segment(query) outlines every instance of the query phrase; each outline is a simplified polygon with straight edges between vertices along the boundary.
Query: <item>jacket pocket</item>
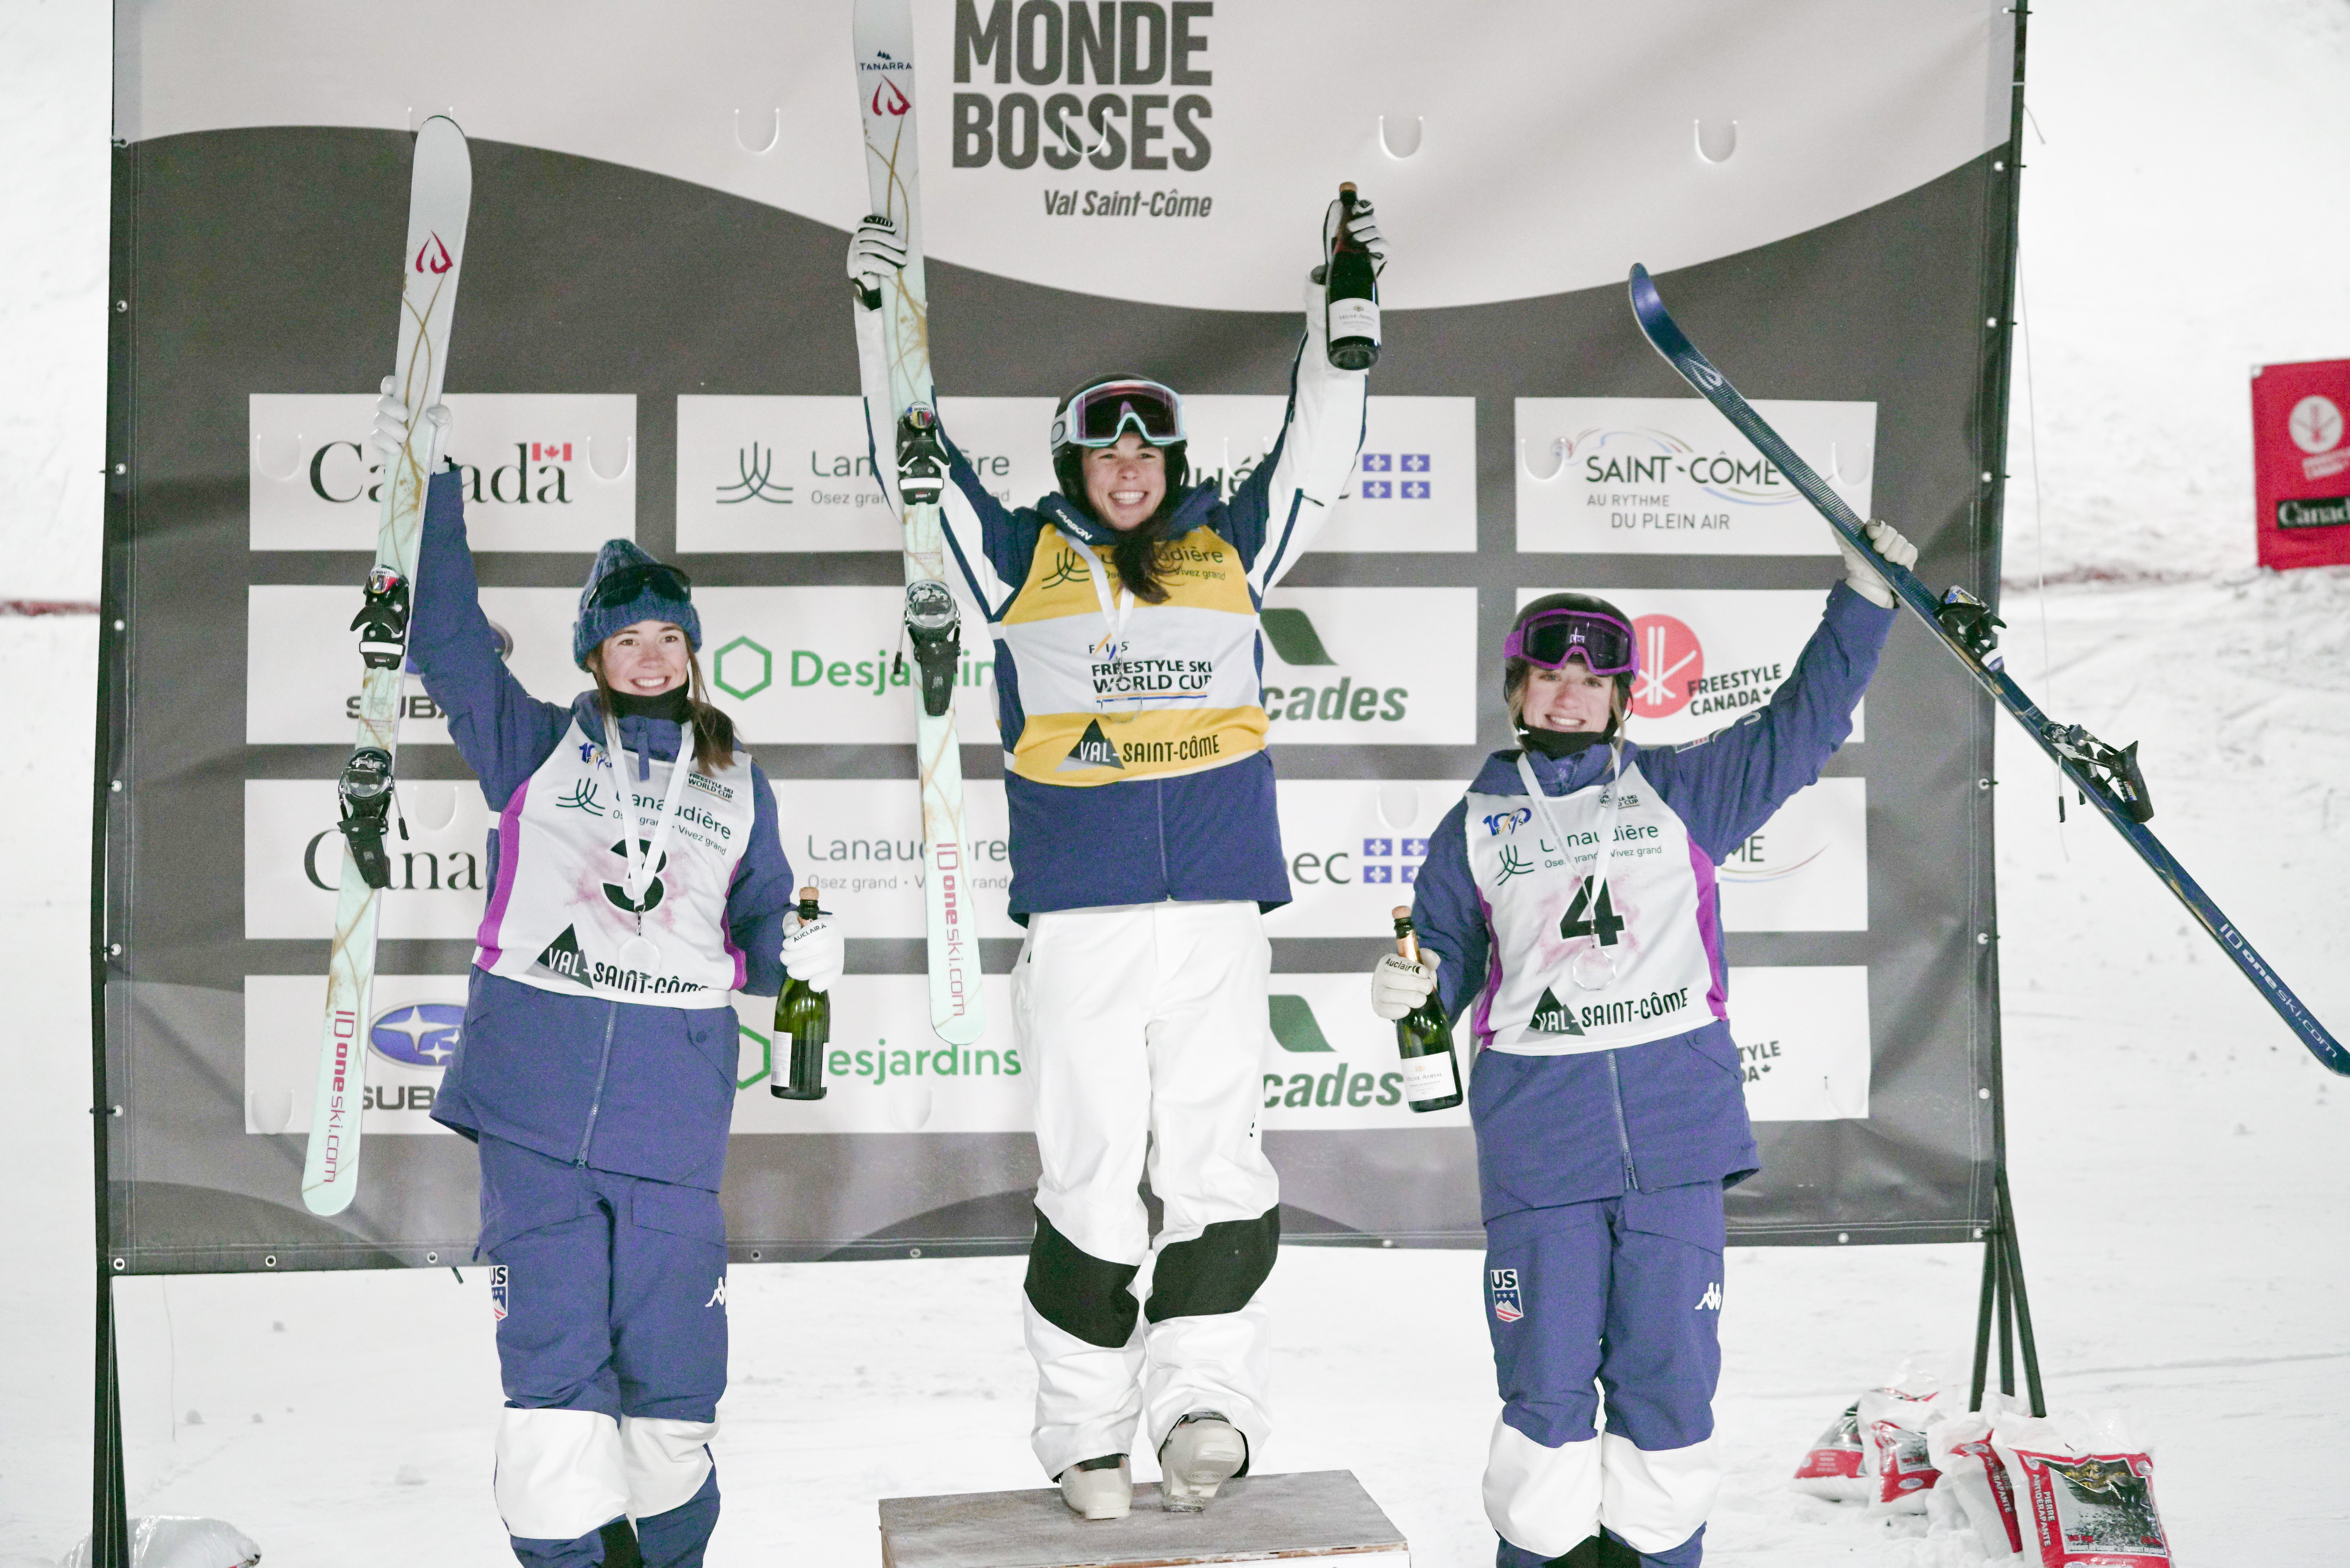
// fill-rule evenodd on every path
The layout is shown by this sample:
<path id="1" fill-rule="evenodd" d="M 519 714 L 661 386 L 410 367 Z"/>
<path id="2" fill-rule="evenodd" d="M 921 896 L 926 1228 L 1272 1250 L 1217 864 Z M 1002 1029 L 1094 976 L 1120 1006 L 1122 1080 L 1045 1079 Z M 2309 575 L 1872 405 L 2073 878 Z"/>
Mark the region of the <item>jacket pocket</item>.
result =
<path id="1" fill-rule="evenodd" d="M 725 1224 L 717 1192 L 702 1189 L 665 1183 L 644 1182 L 634 1186 L 630 1202 L 630 1220 L 637 1228 L 722 1245 L 725 1242 Z"/>

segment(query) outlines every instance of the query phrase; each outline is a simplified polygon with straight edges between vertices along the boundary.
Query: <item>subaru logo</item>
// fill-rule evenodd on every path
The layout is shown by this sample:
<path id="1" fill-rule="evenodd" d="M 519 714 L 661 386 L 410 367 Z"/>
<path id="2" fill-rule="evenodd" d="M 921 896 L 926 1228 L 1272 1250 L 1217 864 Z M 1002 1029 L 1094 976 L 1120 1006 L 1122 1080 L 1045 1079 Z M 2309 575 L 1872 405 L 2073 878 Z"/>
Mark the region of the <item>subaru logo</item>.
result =
<path id="1" fill-rule="evenodd" d="M 464 1009 L 461 1005 L 447 1003 L 421 1003 L 394 1008 L 379 1015 L 369 1030 L 369 1044 L 378 1054 L 400 1064 L 426 1068 L 442 1067 L 454 1054 L 460 1037 Z"/>

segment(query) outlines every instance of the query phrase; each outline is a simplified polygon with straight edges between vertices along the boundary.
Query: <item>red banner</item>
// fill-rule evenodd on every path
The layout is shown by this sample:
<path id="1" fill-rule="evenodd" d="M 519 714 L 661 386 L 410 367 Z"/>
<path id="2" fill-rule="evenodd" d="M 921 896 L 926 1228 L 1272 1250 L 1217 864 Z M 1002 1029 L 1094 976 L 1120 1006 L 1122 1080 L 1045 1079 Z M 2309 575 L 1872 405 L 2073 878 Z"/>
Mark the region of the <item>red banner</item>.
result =
<path id="1" fill-rule="evenodd" d="M 2275 570 L 2350 563 L 2350 359 L 2262 366 L 2253 372 L 2251 393 L 2259 562 Z"/>

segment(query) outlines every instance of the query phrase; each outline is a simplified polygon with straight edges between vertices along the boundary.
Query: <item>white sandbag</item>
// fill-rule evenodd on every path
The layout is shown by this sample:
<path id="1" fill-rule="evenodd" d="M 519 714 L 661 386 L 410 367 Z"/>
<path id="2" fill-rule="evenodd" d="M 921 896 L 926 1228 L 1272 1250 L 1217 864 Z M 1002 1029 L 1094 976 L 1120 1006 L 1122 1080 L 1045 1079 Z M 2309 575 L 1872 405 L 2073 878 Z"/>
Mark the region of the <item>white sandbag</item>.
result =
<path id="1" fill-rule="evenodd" d="M 1934 1486 L 1939 1476 L 1930 1459 L 1924 1428 L 1939 1402 L 1946 1407 L 1955 1397 L 1931 1385 L 1919 1391 L 1887 1386 L 1865 1393 L 1856 1403 L 1856 1420 L 1863 1449 L 1862 1471 L 1869 1511 L 1875 1514 L 1924 1513 L 1924 1493 Z"/>
<path id="2" fill-rule="evenodd" d="M 2173 1562 L 2153 1495 L 2153 1464 L 2149 1451 L 2134 1442 L 2117 1412 L 2063 1413 L 2046 1419 L 2012 1416 L 1994 1425 L 1991 1442 L 2010 1478 L 2024 1537 L 2026 1561 L 2048 1568 L 2172 1568 Z"/>
<path id="3" fill-rule="evenodd" d="M 1861 1475 L 1862 1446 L 1856 1425 L 1857 1403 L 1846 1408 L 1804 1455 L 1791 1484 L 1799 1491 L 1837 1501 L 1863 1501 L 1869 1488 Z"/>
<path id="4" fill-rule="evenodd" d="M 1929 1459 L 1942 1478 L 1930 1496 L 1949 1495 L 1966 1519 L 1988 1560 L 1994 1564 L 2020 1564 L 2029 1562 L 2023 1552 L 2026 1538 L 2006 1469 L 1990 1439 L 1999 1422 L 2022 1411 L 2001 1394 L 1986 1392 L 1981 1411 L 1939 1410 L 1926 1426 Z"/>
<path id="5" fill-rule="evenodd" d="M 215 1519 L 172 1516 L 151 1516 L 130 1520 L 132 1568 L 252 1568 L 263 1555 L 257 1544 L 234 1527 Z M 58 1568 L 88 1568 L 91 1543 L 86 1536 L 61 1562 Z"/>

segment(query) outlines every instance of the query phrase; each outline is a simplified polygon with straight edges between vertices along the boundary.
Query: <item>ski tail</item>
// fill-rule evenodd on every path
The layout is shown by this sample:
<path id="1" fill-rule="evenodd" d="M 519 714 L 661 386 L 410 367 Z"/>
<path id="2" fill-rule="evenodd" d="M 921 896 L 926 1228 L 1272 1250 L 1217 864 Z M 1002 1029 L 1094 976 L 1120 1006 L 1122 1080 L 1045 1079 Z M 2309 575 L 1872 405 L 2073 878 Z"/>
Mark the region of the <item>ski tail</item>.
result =
<path id="1" fill-rule="evenodd" d="M 2026 731 L 2205 929 L 2319 1062 L 2336 1074 L 2350 1075 L 2350 1052 L 2328 1032 L 2146 825 L 2153 814 L 2132 746 L 2108 747 L 2078 725 L 2060 726 L 2042 712 L 2004 670 L 1991 628 L 1999 624 L 1984 606 L 1959 587 L 1938 598 L 1912 572 L 1883 558 L 1867 541 L 1862 519 L 1774 431 L 1696 347 L 1669 315 L 1648 272 L 1636 264 L 1627 284 L 1634 317 L 1651 345 L 1690 385 L 1726 417 L 1847 542 L 1863 552 L 1893 587 L 1897 596 Z"/>
<path id="2" fill-rule="evenodd" d="M 871 213 L 890 219 L 907 245 L 906 265 L 884 289 L 880 303 L 899 483 L 883 488 L 902 505 L 908 637 L 925 672 L 916 722 L 917 770 L 922 823 L 926 948 L 931 1026 L 941 1041 L 958 1045 L 974 1044 L 985 1029 L 982 973 L 967 870 L 970 863 L 951 678 L 959 661 L 961 629 L 951 594 L 938 501 L 944 469 L 936 438 L 922 248 L 911 0 L 856 0 L 853 23 L 855 64 Z"/>
<path id="3" fill-rule="evenodd" d="M 401 256 L 403 286 L 391 387 L 407 410 L 408 438 L 390 462 L 381 492 L 378 545 L 361 624 L 362 676 L 357 740 L 342 778 L 344 846 L 328 975 L 328 993 L 302 1185 L 306 1207 L 323 1216 L 343 1212 L 356 1198 L 366 1096 L 367 1051 L 380 911 L 387 876 L 381 836 L 391 805 L 408 622 L 412 605 L 423 508 L 432 471 L 440 457 L 440 433 L 423 415 L 441 400 L 473 189 L 468 144 L 453 119 L 434 115 L 419 129 L 413 151 L 408 225 Z"/>

